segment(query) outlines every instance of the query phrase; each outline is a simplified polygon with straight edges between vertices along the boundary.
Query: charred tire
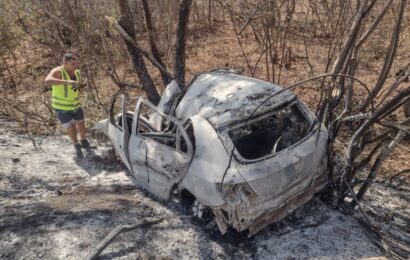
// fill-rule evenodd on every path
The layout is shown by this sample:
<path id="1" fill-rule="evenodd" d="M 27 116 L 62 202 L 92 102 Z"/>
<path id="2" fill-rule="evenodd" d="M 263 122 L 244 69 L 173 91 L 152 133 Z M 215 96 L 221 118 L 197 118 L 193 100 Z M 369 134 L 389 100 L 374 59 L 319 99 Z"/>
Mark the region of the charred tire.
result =
<path id="1" fill-rule="evenodd" d="M 184 189 L 181 193 L 181 202 L 184 207 L 186 213 L 191 215 L 197 220 L 207 223 L 213 220 L 214 216 L 211 210 L 205 206 L 202 205 L 189 191 L 185 190 Z"/>

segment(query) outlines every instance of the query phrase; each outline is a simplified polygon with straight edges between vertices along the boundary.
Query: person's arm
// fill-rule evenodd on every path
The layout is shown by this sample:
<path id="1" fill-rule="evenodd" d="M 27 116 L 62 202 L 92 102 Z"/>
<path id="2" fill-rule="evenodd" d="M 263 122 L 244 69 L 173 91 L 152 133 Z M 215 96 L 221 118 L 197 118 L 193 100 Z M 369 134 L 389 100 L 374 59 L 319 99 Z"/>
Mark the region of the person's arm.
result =
<path id="1" fill-rule="evenodd" d="M 61 78 L 61 74 L 59 68 L 54 68 L 47 76 L 45 79 L 45 84 L 49 85 L 53 85 L 53 84 L 57 85 L 64 84 L 77 84 L 77 82 L 73 80 L 62 80 Z"/>

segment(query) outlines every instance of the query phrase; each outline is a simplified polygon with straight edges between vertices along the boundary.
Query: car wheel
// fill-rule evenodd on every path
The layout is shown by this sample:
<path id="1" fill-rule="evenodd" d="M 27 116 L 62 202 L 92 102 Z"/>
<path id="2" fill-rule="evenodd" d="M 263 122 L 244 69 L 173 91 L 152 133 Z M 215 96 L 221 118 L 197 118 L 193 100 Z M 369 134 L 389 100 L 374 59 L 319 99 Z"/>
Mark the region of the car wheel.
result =
<path id="1" fill-rule="evenodd" d="M 192 215 L 196 218 L 203 221 L 207 222 L 211 221 L 214 217 L 212 211 L 208 208 L 204 206 L 197 200 L 195 200 L 192 205 L 191 210 Z"/>

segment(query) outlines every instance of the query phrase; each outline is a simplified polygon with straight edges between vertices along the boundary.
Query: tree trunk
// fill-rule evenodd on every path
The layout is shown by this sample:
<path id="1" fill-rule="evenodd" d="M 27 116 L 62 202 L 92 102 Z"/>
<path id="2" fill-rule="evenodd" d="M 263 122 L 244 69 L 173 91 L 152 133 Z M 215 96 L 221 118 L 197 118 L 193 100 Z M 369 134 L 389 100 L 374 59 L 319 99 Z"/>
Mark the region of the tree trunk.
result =
<path id="1" fill-rule="evenodd" d="M 160 53 L 155 43 L 154 28 L 152 23 L 151 14 L 147 0 L 141 0 L 142 2 L 145 17 L 147 33 L 148 33 L 148 38 L 151 51 L 154 58 L 165 68 L 167 68 L 162 60 Z M 161 75 L 164 85 L 168 85 L 169 83 L 172 79 L 167 74 L 160 70 Z"/>
<path id="2" fill-rule="evenodd" d="M 131 57 L 133 64 L 135 70 L 138 76 L 149 99 L 152 103 L 156 105 L 159 103 L 160 97 L 155 87 L 151 77 L 146 68 L 145 63 L 139 51 L 130 43 L 124 39 L 127 49 Z M 118 22 L 121 26 L 134 41 L 135 39 L 135 32 L 132 19 L 131 12 L 128 0 L 117 0 L 120 8 L 120 17 Z"/>
<path id="3" fill-rule="evenodd" d="M 192 1 L 193 0 L 183 0 L 180 6 L 178 22 L 178 26 L 176 34 L 175 59 L 174 57 L 174 77 L 180 88 L 183 89 L 185 88 L 185 60 L 186 38 L 186 34 L 189 17 Z"/>

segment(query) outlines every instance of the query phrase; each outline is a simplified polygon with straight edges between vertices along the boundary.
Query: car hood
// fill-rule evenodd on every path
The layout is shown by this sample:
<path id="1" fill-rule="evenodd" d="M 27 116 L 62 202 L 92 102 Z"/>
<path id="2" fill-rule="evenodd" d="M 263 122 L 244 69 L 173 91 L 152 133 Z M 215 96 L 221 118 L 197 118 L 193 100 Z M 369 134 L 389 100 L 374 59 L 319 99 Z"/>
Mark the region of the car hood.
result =
<path id="1" fill-rule="evenodd" d="M 267 81 L 236 74 L 228 71 L 215 71 L 213 72 L 200 74 L 191 82 L 187 91 L 179 103 L 176 112 L 177 119 L 184 121 L 193 116 L 200 115 L 205 118 L 216 128 L 232 122 L 243 120 L 254 114 L 260 114 L 277 106 L 287 102 L 295 98 L 295 95 L 289 91 L 284 91 L 270 99 L 260 107 L 259 106 L 272 94 L 284 89 Z M 254 112 L 257 108 L 257 113 Z"/>

